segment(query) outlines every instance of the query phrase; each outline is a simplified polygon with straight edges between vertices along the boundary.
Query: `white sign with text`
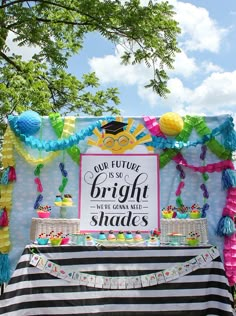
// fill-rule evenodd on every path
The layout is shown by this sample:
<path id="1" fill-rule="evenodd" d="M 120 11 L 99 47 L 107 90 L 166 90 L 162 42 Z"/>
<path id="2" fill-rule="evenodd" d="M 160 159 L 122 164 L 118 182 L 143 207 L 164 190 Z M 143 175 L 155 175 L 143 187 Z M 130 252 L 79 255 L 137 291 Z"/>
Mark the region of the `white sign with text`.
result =
<path id="1" fill-rule="evenodd" d="M 124 154 L 120 155 L 108 154 L 81 154 L 80 175 L 79 198 L 79 208 L 80 228 L 81 232 L 118 231 L 136 231 L 147 232 L 154 228 L 160 227 L 159 204 L 159 156 L 156 154 Z"/>

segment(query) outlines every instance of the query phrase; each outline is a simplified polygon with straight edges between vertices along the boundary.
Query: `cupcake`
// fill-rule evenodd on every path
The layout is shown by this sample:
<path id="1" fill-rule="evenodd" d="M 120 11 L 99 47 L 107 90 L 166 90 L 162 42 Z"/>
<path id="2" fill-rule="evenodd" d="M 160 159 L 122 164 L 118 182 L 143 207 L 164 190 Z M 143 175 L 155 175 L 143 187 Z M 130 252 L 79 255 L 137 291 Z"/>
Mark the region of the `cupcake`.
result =
<path id="1" fill-rule="evenodd" d="M 62 202 L 62 196 L 60 195 L 56 195 L 56 197 L 54 203 L 56 206 L 61 206 Z"/>
<path id="2" fill-rule="evenodd" d="M 98 239 L 101 240 L 106 240 L 107 239 L 105 234 L 102 230 L 99 234 Z"/>
<path id="3" fill-rule="evenodd" d="M 176 211 L 177 215 L 177 218 L 180 219 L 184 219 L 188 218 L 188 207 L 183 205 L 181 207 L 177 208 L 177 213 Z"/>
<path id="4" fill-rule="evenodd" d="M 159 246 L 160 245 L 160 241 L 159 238 L 155 237 L 156 236 L 152 236 L 148 239 L 147 244 L 149 246 Z"/>
<path id="5" fill-rule="evenodd" d="M 62 242 L 61 240 L 61 245 L 65 245 L 69 243 L 70 242 L 70 238 L 68 234 L 67 235 L 61 234 Z"/>
<path id="6" fill-rule="evenodd" d="M 143 238 L 140 232 L 141 231 L 136 231 L 134 238 L 135 241 L 143 241 Z"/>
<path id="7" fill-rule="evenodd" d="M 174 217 L 174 207 L 171 205 L 167 206 L 167 207 L 162 209 L 162 217 L 165 219 L 170 219 Z"/>
<path id="8" fill-rule="evenodd" d="M 47 245 L 49 240 L 49 238 L 45 233 L 41 233 L 41 235 L 40 233 L 37 239 L 38 246 L 39 245 Z"/>
<path id="9" fill-rule="evenodd" d="M 201 210 L 200 206 L 196 203 L 195 203 L 191 206 L 191 210 L 189 214 L 190 219 L 197 219 L 201 218 Z"/>
<path id="10" fill-rule="evenodd" d="M 38 217 L 41 218 L 49 218 L 51 214 L 51 206 L 47 205 L 46 206 L 40 205 L 37 210 Z"/>
<path id="11" fill-rule="evenodd" d="M 198 246 L 199 244 L 199 239 L 200 235 L 199 233 L 191 232 L 186 239 L 188 245 L 191 246 Z"/>
<path id="12" fill-rule="evenodd" d="M 50 238 L 50 242 L 52 246 L 59 246 L 61 243 L 62 239 L 61 235 L 57 234 L 53 235 L 55 234 L 52 235 L 51 233 Z"/>
<path id="13" fill-rule="evenodd" d="M 116 239 L 116 237 L 113 231 L 111 230 L 110 229 L 107 239 L 110 241 L 115 241 Z"/>
<path id="14" fill-rule="evenodd" d="M 95 244 L 95 242 L 93 238 L 91 237 L 93 236 L 87 235 L 85 238 L 85 245 L 88 246 L 94 246 Z"/>
<path id="15" fill-rule="evenodd" d="M 68 206 L 72 206 L 73 204 L 72 195 L 68 194 L 64 194 L 64 196 L 62 200 L 62 205 Z"/>
<path id="16" fill-rule="evenodd" d="M 119 231 L 116 238 L 117 238 L 117 241 L 125 241 L 125 236 L 123 231 Z"/>
<path id="17" fill-rule="evenodd" d="M 201 212 L 198 210 L 194 210 L 190 211 L 189 215 L 190 219 L 197 219 L 201 218 Z"/>
<path id="18" fill-rule="evenodd" d="M 133 241 L 133 236 L 131 232 L 129 231 L 128 230 L 125 234 L 125 237 L 126 241 Z"/>

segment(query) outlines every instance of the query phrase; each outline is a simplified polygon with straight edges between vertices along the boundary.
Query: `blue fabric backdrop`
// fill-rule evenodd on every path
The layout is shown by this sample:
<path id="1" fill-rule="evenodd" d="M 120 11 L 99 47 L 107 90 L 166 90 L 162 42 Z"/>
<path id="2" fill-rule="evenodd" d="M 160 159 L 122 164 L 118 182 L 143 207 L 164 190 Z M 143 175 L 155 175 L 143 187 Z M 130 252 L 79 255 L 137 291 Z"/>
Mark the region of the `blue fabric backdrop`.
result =
<path id="1" fill-rule="evenodd" d="M 32 217 L 38 217 L 33 207 L 37 194 L 36 186 L 34 182 L 34 172 L 35 166 L 28 163 L 20 156 L 15 151 L 17 181 L 14 185 L 13 198 L 13 206 L 10 218 L 10 228 L 12 248 L 10 253 L 11 271 L 13 271 L 25 245 L 30 243 L 30 229 Z M 217 224 L 222 214 L 222 210 L 225 204 L 226 191 L 222 190 L 221 181 L 221 172 L 215 172 L 210 174 L 207 183 L 207 187 L 209 194 L 208 202 L 211 208 L 207 211 L 207 217 L 209 229 L 209 242 L 218 246 L 222 255 L 223 245 L 223 238 L 216 235 Z M 61 183 L 62 176 L 59 168 L 59 164 L 63 158 L 61 153 L 57 158 L 45 165 L 41 171 L 40 177 L 43 187 L 44 204 L 48 204 L 52 206 L 52 218 L 59 218 L 59 208 L 53 205 L 56 194 L 58 194 L 58 188 Z M 160 170 L 160 204 L 162 208 L 170 204 L 175 205 L 176 196 L 175 193 L 179 183 L 179 174 L 176 168 L 176 163 L 172 161 Z M 196 202 L 202 205 L 203 201 L 202 191 L 199 186 L 202 182 L 202 174 L 185 168 L 185 186 L 182 191 L 182 197 L 184 204 L 189 206 Z M 68 182 L 66 191 L 72 195 L 75 204 L 78 205 L 79 177 L 79 166 L 73 162 L 70 156 L 66 154 L 64 160 L 66 168 L 68 172 Z M 189 164 L 200 166 L 201 162 L 199 157 L 201 152 L 201 144 L 197 146 L 183 149 L 182 154 Z M 41 133 L 40 137 L 46 140 L 53 139 L 57 139 L 48 117 L 43 117 Z M 212 130 L 224 122 L 228 116 L 223 114 L 222 116 L 214 116 L 205 118 L 207 126 Z M 80 117 L 76 119 L 76 131 L 86 128 L 98 120 L 104 118 L 86 118 Z M 209 151 L 208 149 L 205 164 L 214 163 L 221 160 Z M 78 143 L 81 153 L 85 153 L 88 150 L 87 139 Z M 78 217 L 78 208 L 71 208 L 68 214 L 69 219 Z M 28 147 L 25 147 L 32 156 L 39 157 L 39 152 Z M 140 123 L 144 124 L 143 118 L 139 117 L 133 117 L 136 126 Z M 200 138 L 194 130 L 189 140 L 195 140 Z M 42 156 L 48 154 L 42 152 Z M 156 150 L 157 154 L 162 151 Z M 124 122 L 128 118 L 124 118 Z M 39 137 L 39 133 L 35 137 Z"/>

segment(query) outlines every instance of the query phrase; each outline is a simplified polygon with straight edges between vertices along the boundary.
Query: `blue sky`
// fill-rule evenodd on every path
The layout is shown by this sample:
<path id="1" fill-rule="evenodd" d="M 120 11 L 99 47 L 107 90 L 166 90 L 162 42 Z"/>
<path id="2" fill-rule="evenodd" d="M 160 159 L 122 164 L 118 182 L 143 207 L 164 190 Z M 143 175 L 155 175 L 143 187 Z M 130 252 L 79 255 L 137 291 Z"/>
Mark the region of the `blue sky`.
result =
<path id="1" fill-rule="evenodd" d="M 174 6 L 176 13 L 176 19 L 180 24 L 182 32 L 178 39 L 182 52 L 176 56 L 175 69 L 171 71 L 167 70 L 170 77 L 168 84 L 171 92 L 166 99 L 160 98 L 149 89 L 143 87 L 151 77 L 150 70 L 143 65 L 135 66 L 120 66 L 119 48 L 95 34 L 89 35 L 85 41 L 83 51 L 78 55 L 73 57 L 69 63 L 69 71 L 79 77 L 85 72 L 95 71 L 101 82 L 101 88 L 114 87 L 119 87 L 121 101 L 119 108 L 123 116 L 133 116 L 150 115 L 159 116 L 166 112 L 173 111 L 180 114 L 217 115 L 228 113 L 234 115 L 236 99 L 236 0 L 230 0 L 205 0 L 181 1 L 171 0 L 170 3 Z M 143 5 L 148 1 L 140 0 Z"/>
<path id="2" fill-rule="evenodd" d="M 97 34 L 89 34 L 84 43 L 84 49 L 77 55 L 70 59 L 68 71 L 80 78 L 83 73 L 94 71 L 100 80 L 102 90 L 108 87 L 117 87 L 120 92 L 119 96 L 121 101 L 119 108 L 123 116 L 138 116 L 147 115 L 160 116 L 165 113 L 171 111 L 184 115 L 188 114 L 211 115 L 230 114 L 236 118 L 235 110 L 236 102 L 236 0 L 198 0 L 186 1 L 168 0 L 174 7 L 176 14 L 175 19 L 179 22 L 182 32 L 178 38 L 179 46 L 182 51 L 176 55 L 174 70 L 167 70 L 169 77 L 168 85 L 171 92 L 166 99 L 161 98 L 150 89 L 143 88 L 152 76 L 151 71 L 144 65 L 126 66 L 120 65 L 120 47 L 112 44 Z M 22 54 L 24 59 L 29 59 L 37 48 L 18 47 L 16 43 L 12 42 L 13 32 L 8 39 L 11 50 L 18 54 Z M 144 6 L 149 0 L 139 0 Z"/>

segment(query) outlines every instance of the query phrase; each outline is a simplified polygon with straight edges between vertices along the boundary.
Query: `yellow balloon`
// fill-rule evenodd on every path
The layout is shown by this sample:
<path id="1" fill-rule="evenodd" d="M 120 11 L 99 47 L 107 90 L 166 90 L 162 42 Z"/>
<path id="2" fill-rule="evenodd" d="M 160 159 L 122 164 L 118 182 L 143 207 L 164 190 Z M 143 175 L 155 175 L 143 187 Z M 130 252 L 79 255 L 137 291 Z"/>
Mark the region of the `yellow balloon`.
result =
<path id="1" fill-rule="evenodd" d="M 179 134 L 182 131 L 184 124 L 182 117 L 178 114 L 173 112 L 167 112 L 160 117 L 159 124 L 161 132 L 168 136 L 175 136 Z"/>

